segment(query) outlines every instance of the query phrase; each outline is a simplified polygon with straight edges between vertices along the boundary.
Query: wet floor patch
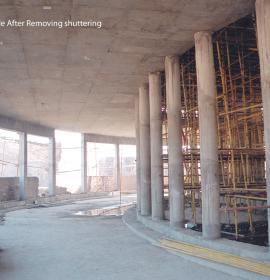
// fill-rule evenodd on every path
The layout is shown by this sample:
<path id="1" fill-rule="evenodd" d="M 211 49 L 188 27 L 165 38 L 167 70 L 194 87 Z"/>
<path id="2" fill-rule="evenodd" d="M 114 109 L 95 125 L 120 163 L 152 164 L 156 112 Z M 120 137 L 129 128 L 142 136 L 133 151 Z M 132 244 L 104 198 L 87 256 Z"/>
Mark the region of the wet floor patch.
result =
<path id="1" fill-rule="evenodd" d="M 73 214 L 73 215 L 78 216 L 87 216 L 91 217 L 100 216 L 122 216 L 127 210 L 135 205 L 135 202 L 132 202 L 132 203 L 117 205 L 110 206 L 106 207 L 93 209 L 78 211 Z"/>
<path id="2" fill-rule="evenodd" d="M 0 225 L 3 225 L 5 221 L 5 215 L 1 213 L 0 214 Z"/>

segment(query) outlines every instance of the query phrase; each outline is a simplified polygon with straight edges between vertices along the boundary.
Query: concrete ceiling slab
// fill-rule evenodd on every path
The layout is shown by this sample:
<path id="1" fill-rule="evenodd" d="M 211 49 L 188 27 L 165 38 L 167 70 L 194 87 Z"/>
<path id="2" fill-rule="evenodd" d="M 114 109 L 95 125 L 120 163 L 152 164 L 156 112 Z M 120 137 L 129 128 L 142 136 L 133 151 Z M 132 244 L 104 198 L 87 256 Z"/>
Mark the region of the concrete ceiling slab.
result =
<path id="1" fill-rule="evenodd" d="M 117 136 L 134 136 L 134 98 L 141 83 L 147 81 L 148 72 L 164 70 L 164 55 L 181 54 L 193 45 L 193 36 L 196 31 L 207 30 L 215 30 L 251 12 L 254 7 L 254 1 L 244 0 L 131 0 L 0 0 L 0 20 L 6 21 L 10 19 L 42 21 L 87 20 L 100 20 L 104 23 L 102 29 L 88 28 L 42 28 L 10 27 L 0 28 L 0 106 L 1 114 L 61 129 Z M 43 8 L 48 5 L 50 9 Z"/>

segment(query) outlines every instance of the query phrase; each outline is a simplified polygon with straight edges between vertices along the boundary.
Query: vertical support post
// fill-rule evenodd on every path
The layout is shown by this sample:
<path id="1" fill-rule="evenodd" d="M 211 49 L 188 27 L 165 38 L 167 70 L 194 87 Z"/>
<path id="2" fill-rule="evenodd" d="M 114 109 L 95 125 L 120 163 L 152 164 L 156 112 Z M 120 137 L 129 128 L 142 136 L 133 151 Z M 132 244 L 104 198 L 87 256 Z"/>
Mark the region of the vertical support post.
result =
<path id="1" fill-rule="evenodd" d="M 151 215 L 151 173 L 150 160 L 151 162 L 150 155 L 150 125 L 149 102 L 149 93 L 148 86 L 149 85 L 145 84 L 139 88 L 139 99 L 140 121 L 140 163 L 141 168 L 140 172 L 141 176 L 141 215 L 146 216 Z"/>
<path id="2" fill-rule="evenodd" d="M 26 194 L 26 190 L 27 170 L 27 133 L 23 132 L 20 133 L 19 142 L 19 188 L 20 200 L 25 200 L 27 199 Z"/>
<path id="3" fill-rule="evenodd" d="M 139 98 L 138 94 L 135 98 L 135 123 L 136 141 L 136 177 L 137 195 L 137 212 L 140 213 L 141 211 L 141 190 L 140 163 L 140 131 L 139 112 Z"/>
<path id="4" fill-rule="evenodd" d="M 88 191 L 87 188 L 87 142 L 85 138 L 85 134 L 83 132 L 81 135 L 81 187 L 80 192 L 83 193 L 87 192 Z"/>
<path id="5" fill-rule="evenodd" d="M 116 190 L 121 192 L 121 177 L 120 162 L 121 164 L 120 159 L 120 148 L 118 143 L 116 144 L 115 145 L 115 158 L 116 162 L 115 166 L 116 176 Z"/>
<path id="6" fill-rule="evenodd" d="M 184 182 L 183 165 L 182 142 L 181 117 L 181 100 L 180 79 L 179 58 L 176 56 L 169 56 L 165 58 L 166 91 L 167 111 L 168 133 L 168 154 L 169 188 L 170 225 L 173 227 L 184 227 Z"/>
<path id="7" fill-rule="evenodd" d="M 52 196 L 56 195 L 56 151 L 55 136 L 54 136 L 49 139 L 49 195 Z"/>
<path id="8" fill-rule="evenodd" d="M 270 22 L 270 0 L 256 0 L 256 12 L 257 26 L 258 46 L 260 62 L 261 81 L 261 85 L 263 106 L 264 130 L 265 151 L 266 159 L 266 173 L 267 195 L 267 204 L 270 205 L 270 109 L 269 111 L 270 105 L 270 48 L 270 28 L 269 30 Z M 270 240 L 270 209 L 268 209 L 268 240 Z"/>
<path id="9" fill-rule="evenodd" d="M 152 220 L 159 220 L 163 219 L 164 214 L 163 209 L 163 172 L 162 149 L 162 130 L 161 107 L 161 80 L 160 73 L 159 72 L 155 73 L 149 73 L 149 87 L 150 109 L 150 131 L 151 153 L 151 191 L 152 213 Z"/>
<path id="10" fill-rule="evenodd" d="M 216 112 L 216 81 L 214 65 L 214 61 L 212 37 L 210 32 L 199 32 L 195 34 L 195 43 L 196 65 L 197 76 L 198 98 L 199 119 L 200 141 L 200 158 L 201 174 L 202 196 L 202 231 L 204 239 L 215 239 L 220 237 L 220 201 L 219 178 L 218 153 L 218 134 Z"/>

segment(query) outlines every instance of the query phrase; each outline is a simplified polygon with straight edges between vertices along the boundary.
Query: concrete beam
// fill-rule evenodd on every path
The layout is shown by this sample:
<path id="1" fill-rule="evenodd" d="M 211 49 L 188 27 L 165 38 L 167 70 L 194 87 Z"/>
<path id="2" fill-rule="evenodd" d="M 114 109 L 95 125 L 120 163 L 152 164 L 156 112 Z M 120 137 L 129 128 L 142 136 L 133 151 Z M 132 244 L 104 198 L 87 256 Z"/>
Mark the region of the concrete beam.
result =
<path id="1" fill-rule="evenodd" d="M 141 215 L 146 216 L 151 215 L 151 170 L 150 145 L 150 125 L 149 102 L 149 95 L 148 86 L 149 85 L 145 84 L 139 88 L 139 99 L 140 121 L 140 164 L 141 168 L 140 172 L 141 176 Z"/>
<path id="2" fill-rule="evenodd" d="M 168 151 L 169 185 L 169 195 L 170 217 L 170 225 L 173 227 L 184 227 L 184 182 L 183 165 L 181 120 L 181 98 L 180 81 L 179 58 L 176 56 L 170 56 L 165 58 L 166 91 L 167 109 L 168 135 Z"/>
<path id="3" fill-rule="evenodd" d="M 54 137 L 54 130 L 55 129 L 44 126 L 28 122 L 22 121 L 17 120 L 3 116 L 0 116 L 0 128 L 14 131 L 23 132 L 29 134 L 31 134 L 46 137 Z"/>
<path id="4" fill-rule="evenodd" d="M 216 110 L 216 79 L 214 65 L 213 45 L 212 40 L 211 33 L 207 32 L 197 32 L 195 36 L 196 68 L 197 74 L 198 96 L 199 119 L 200 139 L 200 157 L 201 175 L 202 197 L 202 233 L 204 238 L 209 239 L 215 239 L 220 237 L 220 210 L 219 174 L 218 157 L 218 136 Z"/>
<path id="5" fill-rule="evenodd" d="M 152 220 L 160 220 L 164 218 L 163 201 L 163 171 L 162 148 L 162 129 L 161 106 L 161 77 L 159 72 L 154 73 L 149 73 L 149 87 L 150 109 L 150 131 L 151 153 L 151 190 L 152 212 Z"/>
<path id="6" fill-rule="evenodd" d="M 127 145 L 136 145 L 136 138 L 122 137 L 112 136 L 102 135 L 86 133 L 84 134 L 85 139 L 87 142 L 100 143 L 118 144 Z"/>
<path id="7" fill-rule="evenodd" d="M 258 38 L 258 45 L 260 61 L 261 83 L 263 106 L 264 130 L 265 151 L 266 157 L 266 171 L 267 193 L 267 204 L 270 205 L 270 109 L 269 111 L 270 105 L 270 48 L 270 28 L 269 30 L 270 22 L 270 0 L 257 0 L 256 3 L 257 34 Z M 270 240 L 270 209 L 268 209 L 268 240 Z"/>

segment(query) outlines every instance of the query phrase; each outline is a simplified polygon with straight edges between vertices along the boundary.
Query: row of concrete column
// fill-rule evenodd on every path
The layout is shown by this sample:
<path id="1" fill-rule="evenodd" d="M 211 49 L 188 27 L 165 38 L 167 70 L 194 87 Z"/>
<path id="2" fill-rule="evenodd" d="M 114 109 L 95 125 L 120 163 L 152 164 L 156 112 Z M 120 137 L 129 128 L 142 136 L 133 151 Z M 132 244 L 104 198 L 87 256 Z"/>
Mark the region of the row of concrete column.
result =
<path id="1" fill-rule="evenodd" d="M 137 171 L 138 193 L 138 209 L 141 215 L 147 216 L 152 215 L 152 220 L 160 220 L 164 218 L 163 185 L 163 170 L 162 147 L 162 130 L 161 107 L 161 73 L 149 73 L 149 84 L 144 84 L 139 90 L 139 95 L 136 101 L 136 128 L 137 150 Z M 184 220 L 184 193 L 183 166 L 183 157 L 181 149 L 182 144 L 181 135 L 181 120 L 180 116 L 181 110 L 181 105 L 179 60 L 177 56 L 172 56 L 165 59 L 166 86 L 168 133 L 168 153 L 170 200 L 170 224 L 174 227 L 183 226 Z"/>
<path id="2" fill-rule="evenodd" d="M 215 73 L 212 37 L 211 32 L 197 32 L 195 36 L 195 48 L 198 94 L 199 121 L 200 133 L 200 155 L 202 198 L 202 229 L 203 237 L 207 239 L 215 239 L 220 237 L 220 203 L 218 163 L 218 135 L 216 119 L 216 77 Z M 161 84 L 160 73 L 149 73 L 149 83 L 142 85 L 139 89 L 139 95 L 136 101 L 136 128 L 137 152 L 138 212 L 144 216 L 152 216 L 153 221 L 164 219 L 163 198 L 162 134 L 161 105 Z M 175 56 L 167 56 L 165 61 L 166 95 L 168 131 L 168 154 L 170 226 L 175 227 L 183 227 L 184 219 L 184 183 L 182 146 L 181 139 L 181 91 L 180 87 L 179 58 Z M 266 156 L 266 165 L 268 204 L 270 204 L 270 112 L 270 31 L 270 0 L 256 0 L 258 43 L 260 58 L 264 119 L 264 125 Z M 270 220 L 270 210 L 267 218 Z"/>
<path id="3" fill-rule="evenodd" d="M 25 188 L 26 190 L 27 166 L 27 133 L 21 132 L 20 135 L 20 148 L 19 171 L 19 179 L 20 195 L 20 199 L 23 200 L 27 199 L 26 193 Z M 55 137 L 49 137 L 49 186 L 48 191 L 50 196 L 54 196 L 56 193 L 56 152 Z M 87 158 L 87 140 L 85 134 L 81 134 L 81 187 L 80 192 L 83 193 L 87 192 L 87 163 L 88 165 Z M 120 157 L 119 144 L 115 144 L 116 159 L 115 162 L 116 185 L 116 189 L 120 190 L 121 186 L 120 177 Z"/>
<path id="4" fill-rule="evenodd" d="M 19 135 L 19 186 L 20 200 L 26 200 L 27 198 L 26 191 L 27 169 L 28 160 L 27 155 L 27 133 L 23 132 L 20 132 Z M 49 159 L 48 157 L 49 163 L 49 182 L 48 191 L 50 196 L 54 196 L 56 191 L 56 151 L 55 138 L 54 136 L 49 138 Z"/>

